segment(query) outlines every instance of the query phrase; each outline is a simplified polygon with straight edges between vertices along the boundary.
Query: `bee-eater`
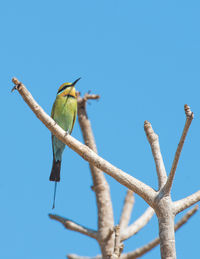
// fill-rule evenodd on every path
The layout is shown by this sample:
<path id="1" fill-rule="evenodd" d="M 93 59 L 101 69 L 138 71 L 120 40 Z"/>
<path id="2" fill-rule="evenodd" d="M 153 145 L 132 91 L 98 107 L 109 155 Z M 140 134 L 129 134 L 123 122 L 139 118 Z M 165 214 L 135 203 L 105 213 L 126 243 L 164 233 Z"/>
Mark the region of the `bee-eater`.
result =
<path id="1" fill-rule="evenodd" d="M 53 105 L 51 113 L 51 117 L 55 120 L 55 122 L 69 134 L 72 132 L 76 118 L 77 114 L 77 97 L 76 95 L 75 84 L 81 79 L 79 78 L 72 83 L 65 83 L 60 86 L 57 93 L 56 99 Z M 63 152 L 65 147 L 65 144 L 54 136 L 55 135 L 52 135 L 52 139 L 53 159 L 53 164 L 49 180 L 51 181 L 55 181 L 54 197 L 53 208 L 55 207 L 56 183 L 60 181 L 60 174 L 62 155 Z"/>

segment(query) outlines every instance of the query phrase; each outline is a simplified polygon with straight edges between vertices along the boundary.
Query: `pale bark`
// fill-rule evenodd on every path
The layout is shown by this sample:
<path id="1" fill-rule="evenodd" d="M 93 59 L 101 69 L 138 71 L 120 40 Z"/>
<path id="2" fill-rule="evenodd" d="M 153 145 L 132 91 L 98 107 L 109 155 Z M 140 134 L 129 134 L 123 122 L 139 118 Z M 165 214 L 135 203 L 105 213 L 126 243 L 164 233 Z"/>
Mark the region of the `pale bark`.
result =
<path id="1" fill-rule="evenodd" d="M 161 187 L 163 187 L 167 180 L 167 176 L 163 160 L 160 149 L 159 140 L 159 138 L 157 134 L 155 134 L 151 125 L 148 121 L 145 121 L 144 124 L 144 129 L 147 136 L 147 138 L 151 147 L 156 167 L 157 177 L 158 177 L 159 189 L 159 191 Z"/>
<path id="2" fill-rule="evenodd" d="M 150 251 L 158 245 L 160 244 L 160 238 L 158 237 L 151 241 L 147 244 L 131 252 L 126 253 L 122 254 L 121 259 L 135 259 L 140 257 Z M 176 231 L 182 226 L 196 213 L 198 209 L 198 205 L 197 205 L 194 207 L 185 214 L 175 225 L 175 231 Z M 103 257 L 100 255 L 98 255 L 94 257 L 84 257 L 77 255 L 72 254 L 67 256 L 70 259 L 100 259 Z"/>
<path id="3" fill-rule="evenodd" d="M 115 238 L 114 233 L 110 234 L 111 230 L 114 229 L 114 222 L 112 205 L 109 186 L 105 178 L 103 173 L 96 167 L 90 163 L 90 168 L 92 176 L 93 182 L 93 186 L 92 188 L 95 193 L 98 211 L 98 241 L 101 248 L 102 253 L 103 257 L 107 258 L 109 256 L 113 253 L 114 249 L 114 240 Z M 86 109 L 87 99 L 97 99 L 100 97 L 97 95 L 91 95 L 87 94 L 82 98 L 78 95 L 78 118 L 85 144 L 90 148 L 97 154 L 97 149 L 90 121 L 89 121 Z"/>
<path id="4" fill-rule="evenodd" d="M 152 206 L 156 193 L 151 187 L 142 182 L 130 175 L 126 173 L 114 166 L 110 163 L 99 156 L 93 151 L 85 145 L 80 142 L 68 134 L 47 114 L 45 112 L 38 104 L 33 98 L 29 91 L 26 88 L 26 87 L 15 78 L 13 78 L 13 82 L 15 83 L 15 87 L 22 96 L 24 100 L 35 114 L 44 124 L 51 132 L 54 135 L 65 144 L 75 151 L 77 153 L 84 159 L 112 177 L 120 183 L 140 196 L 151 206 Z"/>
<path id="5" fill-rule="evenodd" d="M 78 232 L 93 238 L 96 239 L 98 238 L 98 234 L 97 231 L 90 229 L 78 224 L 78 223 L 75 222 L 63 217 L 53 214 L 49 214 L 49 216 L 50 218 L 55 220 L 63 224 L 65 228 L 69 229 L 70 230 Z"/>
<path id="6" fill-rule="evenodd" d="M 25 101 L 36 115 L 57 138 L 76 152 L 84 159 L 89 162 L 93 177 L 94 184 L 93 188 L 96 194 L 98 208 L 103 208 L 104 206 L 99 204 L 105 202 L 111 209 L 112 205 L 110 199 L 109 188 L 106 183 L 100 175 L 102 175 L 98 169 L 106 173 L 115 179 L 120 183 L 139 195 L 154 209 L 158 218 L 161 253 L 162 259 L 175 259 L 176 257 L 174 229 L 174 218 L 177 213 L 190 206 L 199 200 L 199 192 L 181 200 L 173 203 L 171 199 L 171 189 L 176 169 L 187 133 L 190 125 L 193 118 L 193 114 L 190 110 L 189 106 L 185 105 L 186 122 L 181 139 L 176 152 L 171 171 L 167 179 L 164 163 L 160 150 L 158 135 L 153 130 L 150 123 L 145 121 L 144 127 L 148 140 L 150 144 L 155 162 L 159 185 L 159 189 L 156 193 L 154 189 L 114 166 L 99 156 L 98 156 L 92 132 L 83 131 L 84 138 L 88 146 L 84 145 L 80 142 L 69 135 L 61 128 L 59 127 L 51 117 L 46 114 L 33 98 L 24 85 L 15 78 L 13 80 L 15 87 L 12 89 L 17 89 Z M 119 257 L 119 252 L 121 245 L 116 230 L 114 227 L 112 209 L 108 220 L 106 220 L 107 214 L 103 213 L 103 211 L 99 211 L 99 229 L 104 229 L 102 223 L 104 221 L 107 230 L 101 234 L 97 238 L 101 244 L 100 245 L 102 248 L 102 240 L 110 242 L 109 248 L 105 253 L 102 251 L 104 258 L 110 257 L 114 254 Z M 86 123 L 86 128 L 91 129 L 86 113 L 83 117 L 80 116 L 80 123 Z M 105 197 L 104 202 L 100 196 L 100 192 L 104 192 Z M 130 217 L 130 211 L 128 213 Z M 108 254 L 113 252 L 113 254 Z"/>
<path id="7" fill-rule="evenodd" d="M 193 114 L 190 110 L 189 106 L 185 105 L 186 122 L 181 139 L 176 152 L 171 171 L 168 178 L 166 180 L 166 174 L 165 169 L 159 147 L 158 142 L 158 137 L 153 130 L 150 123 L 145 120 L 144 127 L 145 131 L 151 147 L 154 159 L 156 164 L 158 179 L 161 187 L 158 192 L 154 202 L 153 207 L 155 211 L 158 218 L 159 226 L 160 247 L 162 259 L 175 259 L 176 257 L 175 241 L 174 226 L 174 222 L 175 212 L 174 205 L 171 199 L 171 188 L 177 166 L 186 136 L 190 125 L 193 118 Z"/>
<path id="8" fill-rule="evenodd" d="M 154 211 L 150 206 L 137 220 L 125 229 L 124 230 L 121 234 L 121 239 L 122 241 L 127 239 L 139 232 L 150 220 L 154 214 Z"/>
<path id="9" fill-rule="evenodd" d="M 124 229 L 128 226 L 130 219 L 134 203 L 135 199 L 132 191 L 130 190 L 128 190 L 124 201 L 124 205 L 122 211 L 119 224 L 120 228 L 120 232 L 122 233 Z"/>
<path id="10" fill-rule="evenodd" d="M 117 225 L 114 230 L 115 236 L 114 251 L 110 258 L 112 259 L 119 258 L 120 258 L 121 253 L 123 249 L 123 246 L 120 241 L 120 227 L 121 226 Z"/>
<path id="11" fill-rule="evenodd" d="M 166 183 L 163 191 L 165 194 L 169 194 L 171 190 L 173 181 L 175 174 L 176 170 L 179 160 L 182 149 L 187 135 L 189 128 L 194 117 L 194 115 L 192 111 L 191 113 L 190 107 L 186 104 L 184 107 L 186 116 L 186 120 L 182 135 L 176 151 L 174 159 L 171 170 Z"/>
<path id="12" fill-rule="evenodd" d="M 138 248 L 132 252 L 127 253 L 122 255 L 122 259 L 133 259 L 138 258 L 145 254 L 151 250 L 159 244 L 160 244 L 160 238 L 158 237 L 156 238 L 147 244 L 139 248 Z M 198 209 L 198 205 L 196 205 L 196 206 L 186 213 L 175 225 L 175 231 L 176 231 L 182 226 L 196 213 Z"/>
<path id="13" fill-rule="evenodd" d="M 186 209 L 196 203 L 200 201 L 200 190 L 191 195 L 185 198 L 175 202 L 173 204 L 174 213 L 175 215 Z"/>

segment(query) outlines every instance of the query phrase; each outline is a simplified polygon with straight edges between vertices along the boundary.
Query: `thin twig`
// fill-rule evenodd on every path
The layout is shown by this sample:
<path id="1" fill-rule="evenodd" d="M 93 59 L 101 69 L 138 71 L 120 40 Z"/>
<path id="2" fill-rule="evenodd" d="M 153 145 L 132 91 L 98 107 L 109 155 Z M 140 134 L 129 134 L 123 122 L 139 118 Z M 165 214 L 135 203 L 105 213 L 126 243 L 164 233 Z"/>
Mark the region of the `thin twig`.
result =
<path id="1" fill-rule="evenodd" d="M 161 239 L 157 238 L 147 244 L 139 248 L 132 252 L 126 253 L 128 254 L 123 254 L 121 258 L 124 259 L 134 259 L 140 257 L 148 252 L 158 245 L 160 242 L 160 240 Z M 198 205 L 197 205 L 189 211 L 176 223 L 174 228 L 175 230 L 176 231 L 188 221 L 194 213 L 196 213 L 198 209 Z"/>
<path id="2" fill-rule="evenodd" d="M 120 228 L 120 232 L 124 232 L 122 231 L 128 226 L 130 219 L 134 203 L 135 199 L 132 191 L 131 190 L 127 190 L 127 192 L 124 202 L 124 204 L 120 220 L 119 224 Z"/>
<path id="3" fill-rule="evenodd" d="M 75 222 L 65 218 L 58 215 L 53 214 L 49 214 L 49 216 L 50 218 L 55 220 L 63 224 L 65 228 L 69 229 L 70 230 L 78 232 L 93 238 L 96 239 L 98 238 L 98 234 L 97 231 L 95 231 L 91 229 L 85 227 L 76 223 Z"/>
<path id="4" fill-rule="evenodd" d="M 190 107 L 186 104 L 185 103 L 184 110 L 185 108 L 186 120 L 185 124 L 181 138 L 176 151 L 174 159 L 170 173 L 168 177 L 168 179 L 164 187 L 163 188 L 163 193 L 165 194 L 169 194 L 171 190 L 176 170 L 179 160 L 182 149 L 188 132 L 189 128 L 194 117 L 194 115 L 192 111 L 191 113 Z"/>
<path id="5" fill-rule="evenodd" d="M 188 208 L 197 202 L 200 201 L 200 190 L 187 197 L 177 201 L 173 203 L 173 207 L 174 213 L 175 215 Z"/>
<path id="6" fill-rule="evenodd" d="M 143 198 L 149 205 L 153 206 L 153 204 L 156 194 L 155 190 L 154 190 L 149 186 L 114 166 L 99 156 L 93 151 L 89 148 L 71 136 L 66 133 L 51 117 L 44 112 L 44 111 L 33 98 L 32 96 L 22 83 L 20 83 L 16 78 L 12 78 L 16 88 L 19 92 L 25 101 L 35 114 L 46 126 L 52 133 L 54 135 L 65 144 L 67 145 L 82 157 L 82 158 L 95 166 L 111 176 L 120 183 L 133 191 Z"/>
<path id="7" fill-rule="evenodd" d="M 127 239 L 131 237 L 140 231 L 150 220 L 154 214 L 154 210 L 150 207 L 148 207 L 146 211 L 132 224 L 125 229 L 121 234 L 121 239 L 122 241 Z"/>
<path id="8" fill-rule="evenodd" d="M 167 176 L 163 160 L 162 155 L 160 150 L 159 139 L 158 135 L 155 133 L 150 123 L 151 122 L 145 121 L 144 124 L 144 129 L 148 140 L 151 147 L 152 152 L 154 159 L 155 162 L 158 179 L 159 185 L 159 190 L 162 186 L 163 187 L 167 180 Z"/>

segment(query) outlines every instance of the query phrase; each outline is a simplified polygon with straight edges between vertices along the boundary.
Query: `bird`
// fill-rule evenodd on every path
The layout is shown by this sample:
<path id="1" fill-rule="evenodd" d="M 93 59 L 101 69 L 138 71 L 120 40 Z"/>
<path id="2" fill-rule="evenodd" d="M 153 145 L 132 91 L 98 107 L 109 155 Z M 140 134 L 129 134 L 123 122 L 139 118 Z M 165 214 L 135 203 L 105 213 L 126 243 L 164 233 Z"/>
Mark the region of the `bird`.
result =
<path id="1" fill-rule="evenodd" d="M 71 134 L 76 120 L 77 114 L 77 97 L 75 87 L 76 83 L 82 78 L 79 78 L 72 83 L 66 82 L 68 83 L 63 83 L 58 89 L 56 98 L 52 108 L 51 115 L 51 116 L 58 125 L 65 130 L 67 134 Z M 54 193 L 53 205 L 52 209 L 56 208 L 55 207 L 56 190 L 57 184 L 60 180 L 60 175 L 62 156 L 65 146 L 65 144 L 52 134 L 52 139 L 53 159 L 53 163 L 51 173 L 49 179 L 50 181 L 54 181 L 55 182 Z"/>

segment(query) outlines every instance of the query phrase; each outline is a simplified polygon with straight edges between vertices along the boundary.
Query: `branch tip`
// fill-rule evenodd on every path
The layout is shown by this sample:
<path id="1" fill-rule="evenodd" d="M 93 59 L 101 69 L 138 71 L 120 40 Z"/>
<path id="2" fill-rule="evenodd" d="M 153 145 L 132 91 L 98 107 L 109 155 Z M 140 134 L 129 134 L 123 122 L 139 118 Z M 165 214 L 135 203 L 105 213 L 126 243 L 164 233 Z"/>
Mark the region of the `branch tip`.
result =
<path id="1" fill-rule="evenodd" d="M 19 85 L 20 83 L 18 79 L 14 77 L 13 76 L 12 81 L 15 85 Z"/>
<path id="2" fill-rule="evenodd" d="M 21 87 L 21 82 L 19 82 L 17 78 L 14 77 L 12 80 L 12 82 L 16 85 L 12 88 L 11 92 L 13 92 L 15 90 L 19 90 L 20 85 Z"/>
<path id="3" fill-rule="evenodd" d="M 184 106 L 185 113 L 187 117 L 187 118 L 192 120 L 194 117 L 194 115 L 190 108 L 190 105 L 189 107 L 186 103 Z"/>
<path id="4" fill-rule="evenodd" d="M 151 145 L 154 141 L 158 140 L 158 136 L 154 131 L 150 122 L 146 120 L 145 119 L 144 125 L 144 129 L 148 140 Z"/>
<path id="5" fill-rule="evenodd" d="M 149 121 L 145 120 L 144 123 L 144 129 L 147 130 L 149 126 L 150 127 L 151 127 L 151 123 Z"/>

